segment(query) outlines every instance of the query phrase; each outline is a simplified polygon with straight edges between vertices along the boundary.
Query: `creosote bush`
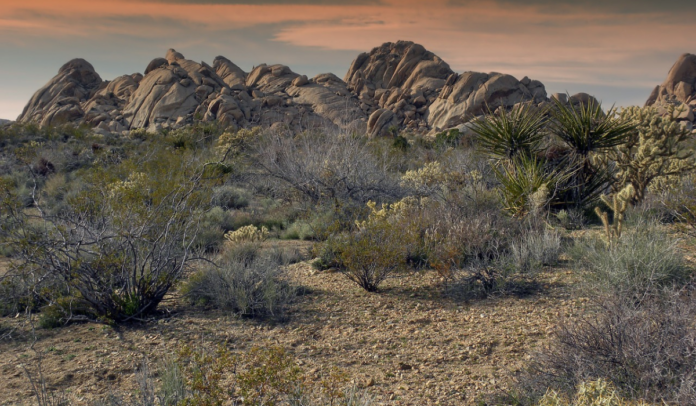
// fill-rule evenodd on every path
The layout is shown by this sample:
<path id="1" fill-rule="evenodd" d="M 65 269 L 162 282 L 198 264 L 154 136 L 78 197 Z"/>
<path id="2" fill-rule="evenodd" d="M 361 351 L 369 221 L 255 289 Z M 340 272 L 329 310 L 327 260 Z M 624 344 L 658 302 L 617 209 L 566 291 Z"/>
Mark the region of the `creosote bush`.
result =
<path id="1" fill-rule="evenodd" d="M 383 281 L 389 278 L 399 271 L 405 268 L 407 250 L 399 236 L 400 230 L 395 226 L 387 222 L 380 222 L 372 224 L 346 236 L 342 241 L 342 246 L 338 255 L 341 266 L 340 270 L 353 282 L 369 292 L 375 292 Z"/>
<path id="2" fill-rule="evenodd" d="M 31 284 L 29 290 L 47 302 L 57 305 L 60 292 L 43 290 L 41 285 L 48 280 L 60 280 L 64 289 L 90 308 L 89 314 L 68 315 L 66 319 L 99 319 L 112 322 L 122 322 L 151 315 L 172 286 L 177 283 L 197 256 L 194 247 L 201 214 L 208 199 L 206 186 L 201 177 L 201 164 L 197 155 L 155 149 L 144 159 L 127 160 L 112 166 L 93 168 L 82 176 L 83 187 L 68 198 L 64 209 L 58 212 L 43 209 L 41 200 L 35 195 L 36 211 L 24 211 L 23 204 L 10 187 L 0 187 L 3 203 L 0 208 L 2 242 L 16 249 L 11 259 L 10 274 Z"/>

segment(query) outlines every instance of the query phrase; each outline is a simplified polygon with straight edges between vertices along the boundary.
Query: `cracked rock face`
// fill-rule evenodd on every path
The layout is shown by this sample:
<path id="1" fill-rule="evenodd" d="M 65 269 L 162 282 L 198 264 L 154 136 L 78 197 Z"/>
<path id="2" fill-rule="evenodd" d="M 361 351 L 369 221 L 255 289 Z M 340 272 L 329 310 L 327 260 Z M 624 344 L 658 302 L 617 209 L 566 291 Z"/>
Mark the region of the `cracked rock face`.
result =
<path id="1" fill-rule="evenodd" d="M 240 127 L 262 126 L 297 131 L 326 126 L 378 136 L 387 133 L 390 128 L 426 133 L 459 126 L 488 109 L 509 108 L 518 103 L 540 104 L 548 101 L 543 84 L 525 77 L 521 81 L 507 74 L 467 72 L 458 75 L 440 58 L 414 42 L 399 41 L 382 45 L 358 56 L 353 62 L 343 80 L 329 72 L 312 78 L 293 72 L 289 66 L 261 64 L 246 72 L 224 56 L 217 56 L 211 65 L 186 59 L 180 52 L 170 48 L 165 56 L 153 59 L 145 68 L 144 72 L 121 76 L 111 81 L 103 81 L 89 63 L 81 59 L 70 61 L 60 69 L 58 74 L 33 96 L 18 121 L 50 125 L 68 122 L 79 124 L 84 123 L 112 132 L 144 128 L 154 131 L 166 127 L 174 128 L 192 123 L 196 120 L 218 121 L 226 125 Z"/>

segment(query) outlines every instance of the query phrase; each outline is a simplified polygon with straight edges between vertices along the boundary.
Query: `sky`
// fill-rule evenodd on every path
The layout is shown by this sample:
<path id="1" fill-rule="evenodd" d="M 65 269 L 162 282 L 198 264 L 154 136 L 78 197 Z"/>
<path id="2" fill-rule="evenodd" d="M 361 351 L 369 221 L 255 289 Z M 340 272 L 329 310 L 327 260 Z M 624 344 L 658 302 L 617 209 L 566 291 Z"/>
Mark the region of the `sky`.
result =
<path id="1" fill-rule="evenodd" d="M 355 56 L 387 42 L 409 40 L 419 43 L 442 58 L 457 72 L 472 71 L 508 73 L 520 79 L 525 76 L 542 81 L 548 92 L 574 93 L 583 91 L 594 95 L 606 105 L 642 105 L 655 85 L 660 84 L 680 54 L 696 52 L 696 43 L 693 36 L 696 18 L 696 1 L 689 0 L 240 0 L 0 0 L 0 118 L 15 119 L 34 92 L 54 76 L 62 64 L 78 56 L 91 62 L 102 78 L 110 80 L 120 75 L 143 71 L 152 58 L 163 57 L 169 48 L 174 48 L 189 59 L 211 63 L 217 54 L 225 56 L 247 71 L 262 63 L 283 63 L 296 72 L 311 76 L 330 71 L 343 78 Z"/>

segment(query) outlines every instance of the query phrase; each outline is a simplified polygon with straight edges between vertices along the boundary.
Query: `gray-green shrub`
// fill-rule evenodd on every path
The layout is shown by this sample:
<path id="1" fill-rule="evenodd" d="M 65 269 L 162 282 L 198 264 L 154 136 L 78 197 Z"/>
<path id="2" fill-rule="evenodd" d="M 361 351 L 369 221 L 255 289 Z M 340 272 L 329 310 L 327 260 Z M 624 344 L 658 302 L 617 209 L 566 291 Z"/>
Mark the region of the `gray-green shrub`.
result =
<path id="1" fill-rule="evenodd" d="M 637 299 L 652 292 L 657 292 L 661 289 L 675 283 L 683 283 L 693 272 L 685 263 L 678 239 L 662 230 L 657 222 L 638 219 L 620 238 L 609 244 L 599 236 L 591 236 L 576 240 L 576 244 L 570 251 L 576 267 L 584 276 L 591 291 L 613 292 L 620 295 L 629 295 Z"/>
<path id="2" fill-rule="evenodd" d="M 182 291 L 189 300 L 195 303 L 208 303 L 218 308 L 230 310 L 240 315 L 253 317 L 274 316 L 280 316 L 297 293 L 297 289 L 284 279 L 282 266 L 285 262 L 282 253 L 276 251 L 270 252 L 262 252 L 257 246 L 250 244 L 243 244 L 238 247 L 222 253 L 214 265 L 208 265 L 204 266 L 190 277 L 183 287 Z"/>
<path id="3" fill-rule="evenodd" d="M 523 274 L 536 274 L 544 266 L 555 265 L 562 251 L 561 236 L 557 231 L 553 230 L 545 229 L 541 231 L 531 229 L 510 244 L 509 264 L 517 272 Z"/>

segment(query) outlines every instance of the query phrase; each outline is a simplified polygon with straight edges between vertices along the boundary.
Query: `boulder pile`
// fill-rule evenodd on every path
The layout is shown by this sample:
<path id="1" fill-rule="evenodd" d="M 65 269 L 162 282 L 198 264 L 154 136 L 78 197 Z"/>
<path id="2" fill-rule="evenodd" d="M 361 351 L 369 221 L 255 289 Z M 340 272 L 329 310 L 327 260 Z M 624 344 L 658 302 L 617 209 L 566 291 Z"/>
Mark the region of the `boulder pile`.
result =
<path id="1" fill-rule="evenodd" d="M 447 63 L 421 45 L 405 41 L 382 45 L 358 56 L 353 62 L 343 80 L 331 73 L 321 74 L 312 78 L 293 72 L 288 66 L 260 64 L 247 73 L 227 58 L 218 55 L 211 65 L 186 59 L 180 52 L 170 49 L 163 58 L 155 58 L 145 67 L 144 74 L 137 73 L 121 76 L 111 81 L 103 80 L 90 63 L 82 59 L 75 59 L 65 64 L 53 78 L 33 96 L 17 120 L 21 122 L 34 122 L 44 126 L 64 123 L 89 124 L 98 131 L 116 133 L 142 128 L 153 131 L 184 126 L 197 120 L 221 122 L 226 125 L 241 127 L 259 126 L 285 128 L 295 131 L 327 126 L 351 130 L 378 136 L 394 128 L 423 133 L 436 132 L 461 125 L 489 110 L 508 108 L 520 103 L 542 105 L 549 102 L 542 82 L 526 78 L 520 80 L 503 73 L 453 72 Z"/>

